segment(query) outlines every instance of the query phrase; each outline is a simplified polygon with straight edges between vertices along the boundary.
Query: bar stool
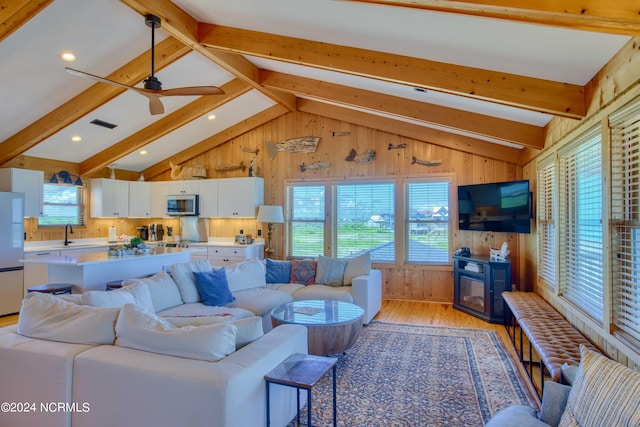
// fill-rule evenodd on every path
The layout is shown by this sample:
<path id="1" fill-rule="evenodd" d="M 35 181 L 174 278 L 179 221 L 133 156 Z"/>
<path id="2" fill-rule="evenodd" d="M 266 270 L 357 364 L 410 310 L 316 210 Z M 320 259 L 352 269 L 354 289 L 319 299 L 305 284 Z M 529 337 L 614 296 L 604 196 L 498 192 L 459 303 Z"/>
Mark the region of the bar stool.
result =
<path id="1" fill-rule="evenodd" d="M 113 280 L 106 283 L 106 290 L 109 291 L 110 291 L 121 288 L 123 280 Z"/>
<path id="2" fill-rule="evenodd" d="M 47 293 L 55 295 L 70 294 L 72 289 L 73 284 L 59 283 L 52 283 L 48 284 L 42 284 L 29 287 L 27 290 L 28 293 L 35 292 Z"/>

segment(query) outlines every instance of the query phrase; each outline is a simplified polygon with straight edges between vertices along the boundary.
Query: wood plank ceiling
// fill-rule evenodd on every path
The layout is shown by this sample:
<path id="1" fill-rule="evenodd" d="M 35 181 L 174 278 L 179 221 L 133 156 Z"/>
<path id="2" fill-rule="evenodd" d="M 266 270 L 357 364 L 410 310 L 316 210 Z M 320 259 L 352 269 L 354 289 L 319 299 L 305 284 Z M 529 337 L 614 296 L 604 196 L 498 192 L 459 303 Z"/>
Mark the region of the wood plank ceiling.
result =
<path id="1" fill-rule="evenodd" d="M 88 177 L 111 164 L 123 161 L 126 168 L 140 172 L 149 178 L 168 170 L 168 157 L 175 163 L 181 163 L 287 112 L 299 110 L 360 124 L 445 146 L 519 163 L 522 146 L 536 150 L 543 148 L 545 125 L 551 117 L 582 119 L 591 100 L 586 98 L 588 80 L 576 83 L 468 65 L 462 59 L 456 63 L 398 53 L 373 50 L 357 44 L 337 43 L 287 34 L 261 31 L 255 24 L 246 28 L 216 22 L 216 8 L 203 0 L 121 0 L 128 8 L 114 9 L 115 14 L 153 14 L 161 18 L 165 38 L 155 45 L 155 70 L 168 70 L 195 52 L 220 70 L 224 95 L 199 97 L 169 108 L 166 114 L 152 121 L 146 119 L 115 140 L 107 140 L 101 148 L 78 159 L 80 174 Z M 444 17 L 459 16 L 504 21 L 514 25 L 541 25 L 550 28 L 575 29 L 603 36 L 606 45 L 600 61 L 607 61 L 632 37 L 640 34 L 640 4 L 636 1 L 575 0 L 555 1 L 516 0 L 353 0 L 324 2 L 333 7 L 356 7 L 362 10 L 410 11 L 422 14 L 445 13 Z M 94 83 L 83 89 L 71 89 L 65 100 L 10 134 L 0 134 L 0 166 L 21 155 L 35 155 L 65 129 L 71 128 L 89 113 L 106 109 L 127 90 L 102 83 Z M 168 151 L 151 163 L 125 165 L 135 152 L 176 132 L 194 128 L 204 114 L 239 103 L 251 95 L 264 100 L 257 112 L 243 107 L 222 129 L 193 132 L 200 138 Z M 22 30 L 49 12 L 62 19 L 56 8 L 72 4 L 74 0 L 1 0 L 0 53 L 5 45 L 16 51 Z M 130 59 L 115 59 L 120 65 L 104 77 L 126 85 L 137 85 L 148 75 L 150 52 L 145 51 Z M 534 119 L 498 113 L 490 108 L 461 108 L 446 102 L 447 97 L 482 106 L 486 105 L 535 115 Z M 376 85 L 406 88 L 413 96 L 399 96 L 389 90 L 370 90 Z M 416 98 L 416 92 L 435 93 L 435 102 Z M 2 85 L 23 85 L 18 72 Z M 293 24 L 296 15 L 288 16 L 286 10 L 281 14 Z M 248 17 L 253 2 L 247 0 L 246 11 Z M 365 84 L 342 84 L 359 81 L 376 82 Z M 333 76 L 347 76 L 344 81 Z M 403 22 L 386 24 L 403 26 Z M 588 74 L 591 79 L 598 68 Z"/>

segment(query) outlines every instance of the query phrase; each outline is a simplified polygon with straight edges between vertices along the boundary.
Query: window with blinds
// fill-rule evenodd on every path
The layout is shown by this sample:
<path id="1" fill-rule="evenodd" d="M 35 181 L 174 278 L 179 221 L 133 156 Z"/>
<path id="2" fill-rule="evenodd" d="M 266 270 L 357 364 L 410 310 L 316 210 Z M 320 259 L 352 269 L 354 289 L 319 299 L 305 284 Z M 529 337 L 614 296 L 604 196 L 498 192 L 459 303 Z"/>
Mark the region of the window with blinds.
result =
<path id="1" fill-rule="evenodd" d="M 603 269 L 602 224 L 602 166 L 601 131 L 599 126 L 579 138 L 559 153 L 559 198 L 559 226 L 560 294 L 596 321 L 603 323 Z"/>
<path id="2" fill-rule="evenodd" d="M 537 197 L 537 223 L 538 245 L 538 276 L 543 279 L 552 289 L 556 289 L 556 226 L 554 216 L 555 174 L 555 169 L 554 158 L 552 157 L 546 159 L 538 164 Z"/>
<path id="3" fill-rule="evenodd" d="M 407 263 L 436 264 L 449 264 L 449 238 L 451 225 L 449 211 L 450 181 L 405 181 L 404 186 L 405 197 L 406 229 L 406 245 L 405 254 Z"/>
<path id="4" fill-rule="evenodd" d="M 68 224 L 75 226 L 85 226 L 84 205 L 84 196 L 85 188 L 80 186 L 44 183 L 43 186 L 43 216 L 38 218 L 38 226 L 54 226 L 58 227 Z"/>
<path id="5" fill-rule="evenodd" d="M 640 348 L 640 101 L 636 101 L 610 117 L 612 164 L 612 208 L 611 235 L 613 292 L 613 324 L 615 333 L 620 334 Z"/>
<path id="6" fill-rule="evenodd" d="M 286 216 L 285 221 L 287 228 L 287 242 L 288 256 L 295 257 L 316 257 L 324 254 L 325 222 L 325 185 L 297 184 L 287 185 Z"/>
<path id="7" fill-rule="evenodd" d="M 372 261 L 379 262 L 395 262 L 395 243 L 394 220 L 395 207 L 394 180 L 386 182 L 373 182 L 341 183 L 333 185 L 334 193 L 334 248 L 335 256 L 340 258 L 353 256 L 366 252 L 370 252 Z"/>

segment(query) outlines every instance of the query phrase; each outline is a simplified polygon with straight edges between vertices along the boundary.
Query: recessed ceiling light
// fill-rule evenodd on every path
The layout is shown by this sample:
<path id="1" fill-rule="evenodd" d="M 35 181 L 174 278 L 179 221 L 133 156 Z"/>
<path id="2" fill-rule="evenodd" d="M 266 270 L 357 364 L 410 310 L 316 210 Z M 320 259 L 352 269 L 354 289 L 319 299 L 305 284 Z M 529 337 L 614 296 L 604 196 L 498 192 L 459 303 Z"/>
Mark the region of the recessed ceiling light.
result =
<path id="1" fill-rule="evenodd" d="M 146 150 L 142 150 L 138 153 L 141 155 L 146 155 L 148 152 Z"/>
<path id="2" fill-rule="evenodd" d="M 75 135 L 71 137 L 71 141 L 74 142 L 78 142 L 82 141 L 82 137 L 77 135 Z"/>
<path id="3" fill-rule="evenodd" d="M 76 60 L 76 56 L 73 53 L 69 52 L 63 52 L 58 56 L 63 60 L 69 62 L 75 61 Z"/>
<path id="4" fill-rule="evenodd" d="M 215 120 L 216 118 L 217 117 L 213 114 L 211 114 L 207 117 L 209 121 L 210 120 Z"/>

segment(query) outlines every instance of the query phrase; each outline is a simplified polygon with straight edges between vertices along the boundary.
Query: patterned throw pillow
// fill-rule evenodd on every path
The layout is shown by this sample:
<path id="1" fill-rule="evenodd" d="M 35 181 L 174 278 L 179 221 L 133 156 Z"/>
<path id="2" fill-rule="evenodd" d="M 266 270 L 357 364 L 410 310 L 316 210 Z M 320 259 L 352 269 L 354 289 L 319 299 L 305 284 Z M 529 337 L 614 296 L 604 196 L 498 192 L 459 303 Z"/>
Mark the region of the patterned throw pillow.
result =
<path id="1" fill-rule="evenodd" d="M 640 425 L 640 374 L 581 345 L 581 360 L 579 370 L 568 398 L 566 408 L 560 421 L 559 427 L 567 427 L 636 426 Z"/>
<path id="2" fill-rule="evenodd" d="M 303 260 L 291 260 L 291 268 L 290 283 L 298 283 L 306 285 L 314 284 L 317 266 L 317 262 L 313 260 L 309 259 Z"/>

